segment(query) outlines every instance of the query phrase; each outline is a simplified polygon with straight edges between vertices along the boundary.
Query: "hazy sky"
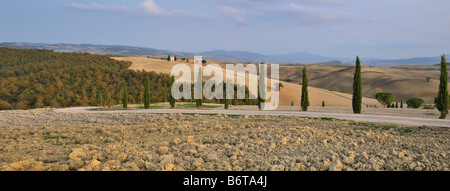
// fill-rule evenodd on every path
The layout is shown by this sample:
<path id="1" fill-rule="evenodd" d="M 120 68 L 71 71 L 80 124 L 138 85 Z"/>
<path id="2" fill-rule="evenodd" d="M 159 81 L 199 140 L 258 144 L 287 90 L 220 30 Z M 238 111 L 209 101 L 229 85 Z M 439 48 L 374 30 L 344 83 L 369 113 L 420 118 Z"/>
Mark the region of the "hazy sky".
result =
<path id="1" fill-rule="evenodd" d="M 364 58 L 399 58 L 429 56 L 435 56 L 450 52 L 450 0 L 299 0 L 128 0 L 96 0 L 92 1 L 80 0 L 0 0 L 0 42 L 27 42 L 123 45 L 137 46 L 179 51 L 196 52 L 214 50 L 238 50 L 269 54 L 283 54 L 303 51 L 324 56 L 337 57 L 353 57 L 357 54 Z"/>

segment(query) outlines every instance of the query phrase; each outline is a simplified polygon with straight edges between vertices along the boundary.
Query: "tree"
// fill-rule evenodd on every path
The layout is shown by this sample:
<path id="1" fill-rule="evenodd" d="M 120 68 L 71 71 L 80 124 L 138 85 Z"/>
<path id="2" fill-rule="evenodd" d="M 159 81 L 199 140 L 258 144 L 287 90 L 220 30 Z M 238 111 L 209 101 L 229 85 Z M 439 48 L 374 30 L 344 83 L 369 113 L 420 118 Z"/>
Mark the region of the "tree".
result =
<path id="1" fill-rule="evenodd" d="M 163 87 L 162 94 L 163 94 L 162 98 L 163 98 L 162 102 L 164 103 L 167 102 L 167 88 L 165 87 Z"/>
<path id="2" fill-rule="evenodd" d="M 420 98 L 412 98 L 406 101 L 406 102 L 409 108 L 410 107 L 415 108 L 419 108 L 424 102 L 424 100 Z"/>
<path id="3" fill-rule="evenodd" d="M 358 55 L 356 59 L 356 64 L 354 76 L 353 89 L 352 105 L 353 111 L 354 113 L 359 114 L 361 113 L 362 97 L 362 86 L 361 73 L 361 69 L 359 57 Z"/>
<path id="4" fill-rule="evenodd" d="M 325 101 L 322 101 L 322 107 L 325 107 Z"/>
<path id="5" fill-rule="evenodd" d="M 285 86 L 280 82 L 278 84 L 278 88 L 277 89 L 279 90 Z"/>
<path id="6" fill-rule="evenodd" d="M 227 90 L 226 86 L 227 88 L 227 83 L 230 83 L 231 82 L 227 80 L 227 81 L 228 82 L 224 84 L 224 92 L 223 90 L 224 94 L 224 109 L 228 109 L 229 107 L 229 100 L 227 98 Z"/>
<path id="7" fill-rule="evenodd" d="M 170 55 L 168 55 L 167 60 L 168 61 L 170 61 Z"/>
<path id="8" fill-rule="evenodd" d="M 127 86 L 125 85 L 123 90 L 122 101 L 123 108 L 127 108 L 128 106 L 128 95 Z"/>
<path id="9" fill-rule="evenodd" d="M 395 102 L 395 108 L 398 108 L 398 102 Z"/>
<path id="10" fill-rule="evenodd" d="M 208 62 L 204 59 L 202 59 L 202 64 L 206 64 Z"/>
<path id="11" fill-rule="evenodd" d="M 438 96 L 435 100 L 436 105 L 437 109 L 441 112 L 440 119 L 445 119 L 448 113 L 449 103 L 448 83 L 448 79 L 447 64 L 446 60 L 445 55 L 441 55 L 441 65 L 440 82 L 438 94 Z"/>
<path id="12" fill-rule="evenodd" d="M 403 108 L 403 99 L 401 99 L 400 109 L 401 108 Z"/>
<path id="13" fill-rule="evenodd" d="M 145 109 L 149 109 L 150 107 L 150 100 L 151 102 L 150 93 L 150 82 L 148 74 L 145 79 L 144 88 L 144 107 Z"/>
<path id="14" fill-rule="evenodd" d="M 177 57 L 175 55 L 174 57 L 174 61 L 177 61 Z"/>
<path id="15" fill-rule="evenodd" d="M 294 106 L 294 102 L 292 100 L 291 102 L 291 106 Z"/>
<path id="16" fill-rule="evenodd" d="M 169 99 L 170 105 L 172 109 L 175 108 L 175 100 L 172 95 L 172 91 L 170 89 L 169 94 Z M 172 87 L 174 85 L 175 79 L 174 81 L 174 76 L 171 76 L 171 80 L 170 82 Z"/>
<path id="17" fill-rule="evenodd" d="M 308 79 L 306 71 L 306 67 L 304 65 L 303 69 L 302 82 L 302 88 L 301 101 L 301 105 L 302 111 L 307 111 L 307 110 L 309 106 L 308 86 Z"/>
<path id="18" fill-rule="evenodd" d="M 203 101 L 203 89 L 202 74 L 202 70 L 200 66 L 199 68 L 197 82 L 199 85 L 199 87 L 196 87 L 200 89 L 200 92 L 197 92 L 201 94 L 197 96 L 201 97 L 197 99 L 196 100 L 196 106 L 197 108 L 201 108 Z"/>
<path id="19" fill-rule="evenodd" d="M 107 101 L 106 99 L 107 108 L 110 109 L 112 104 L 111 93 L 107 90 L 106 89 L 106 93 Z"/>
<path id="20" fill-rule="evenodd" d="M 260 71 L 258 85 L 258 94 L 257 99 L 258 103 L 258 107 L 261 111 L 262 107 L 262 104 L 265 103 L 265 99 L 262 98 L 266 96 L 260 94 L 263 93 L 265 94 L 265 90 L 267 89 L 265 81 L 266 75 L 265 77 L 264 62 L 263 62 L 259 65 L 260 67 Z"/>
<path id="21" fill-rule="evenodd" d="M 384 107 L 389 106 L 393 102 L 394 98 L 392 94 L 384 92 L 380 92 L 375 95 L 375 97 L 378 101 L 384 105 Z"/>

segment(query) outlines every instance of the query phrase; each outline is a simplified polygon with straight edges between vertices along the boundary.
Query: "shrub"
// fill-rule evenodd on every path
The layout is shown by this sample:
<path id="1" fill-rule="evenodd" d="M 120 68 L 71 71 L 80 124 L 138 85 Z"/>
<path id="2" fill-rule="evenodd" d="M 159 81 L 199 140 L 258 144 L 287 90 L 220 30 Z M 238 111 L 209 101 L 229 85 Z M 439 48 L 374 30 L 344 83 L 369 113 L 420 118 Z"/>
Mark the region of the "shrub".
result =
<path id="1" fill-rule="evenodd" d="M 420 98 L 412 98 L 408 100 L 406 101 L 408 102 L 406 102 L 409 108 L 410 107 L 415 108 L 419 108 L 424 102 L 424 100 Z"/>

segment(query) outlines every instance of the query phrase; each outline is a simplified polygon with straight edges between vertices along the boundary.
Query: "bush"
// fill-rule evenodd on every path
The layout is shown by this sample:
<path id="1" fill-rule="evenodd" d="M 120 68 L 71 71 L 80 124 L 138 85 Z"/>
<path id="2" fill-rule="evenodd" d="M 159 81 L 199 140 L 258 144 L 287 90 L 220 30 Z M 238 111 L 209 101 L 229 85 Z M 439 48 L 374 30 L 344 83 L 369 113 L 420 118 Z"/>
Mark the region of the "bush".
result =
<path id="1" fill-rule="evenodd" d="M 424 102 L 424 100 L 420 98 L 412 98 L 408 100 L 406 101 L 408 102 L 406 102 L 409 108 L 410 107 L 415 108 L 419 108 Z"/>

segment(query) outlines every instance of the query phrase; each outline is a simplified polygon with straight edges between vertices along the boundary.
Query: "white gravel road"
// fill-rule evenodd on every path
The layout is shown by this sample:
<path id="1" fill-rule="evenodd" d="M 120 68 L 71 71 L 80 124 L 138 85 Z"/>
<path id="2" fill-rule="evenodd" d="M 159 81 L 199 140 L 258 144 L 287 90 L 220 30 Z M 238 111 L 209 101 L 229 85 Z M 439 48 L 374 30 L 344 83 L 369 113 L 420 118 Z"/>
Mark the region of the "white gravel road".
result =
<path id="1" fill-rule="evenodd" d="M 414 117 L 392 116 L 365 114 L 332 113 L 320 112 L 283 111 L 279 110 L 268 111 L 250 110 L 222 110 L 216 109 L 212 110 L 190 109 L 155 109 L 123 110 L 101 110 L 97 111 L 88 109 L 98 108 L 96 107 L 76 107 L 72 108 L 53 109 L 57 112 L 92 113 L 165 113 L 181 113 L 216 114 L 239 115 L 265 115 L 288 116 L 317 117 L 323 117 L 340 119 L 351 120 L 362 122 L 385 123 L 402 125 L 413 126 L 421 126 L 444 127 L 450 127 L 450 119 L 437 119 Z"/>

